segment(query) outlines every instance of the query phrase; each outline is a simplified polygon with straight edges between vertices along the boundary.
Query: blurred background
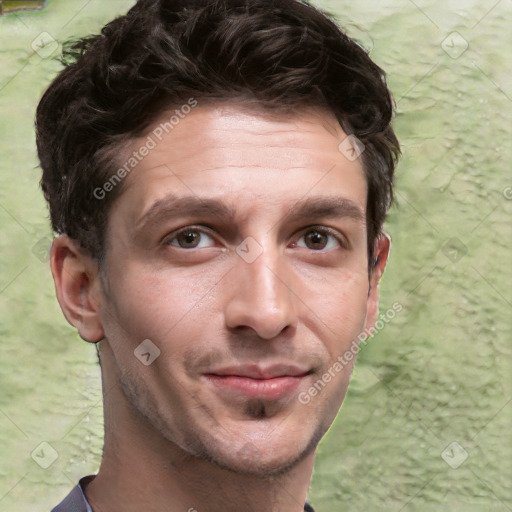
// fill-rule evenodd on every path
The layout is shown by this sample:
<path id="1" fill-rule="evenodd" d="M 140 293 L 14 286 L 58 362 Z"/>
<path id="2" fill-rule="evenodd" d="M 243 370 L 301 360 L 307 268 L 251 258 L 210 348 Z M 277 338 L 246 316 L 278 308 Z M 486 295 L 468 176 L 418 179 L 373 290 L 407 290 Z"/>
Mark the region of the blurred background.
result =
<path id="1" fill-rule="evenodd" d="M 512 0 L 392 0 L 356 2 L 341 0 L 322 0 L 316 4 L 335 14 L 341 25 L 370 52 L 372 58 L 385 70 L 397 105 L 395 128 L 402 143 L 403 157 L 396 174 L 396 200 L 386 226 L 393 239 L 391 259 L 381 285 L 381 329 L 360 352 L 350 389 L 339 416 L 320 445 L 309 498 L 318 512 L 512 511 L 512 272 L 511 268 L 512 160 Z M 65 321 L 56 301 L 48 263 L 48 250 L 52 238 L 46 206 L 39 188 L 40 171 L 35 150 L 33 119 L 38 99 L 61 67 L 57 59 L 63 40 L 96 32 L 110 19 L 127 11 L 133 0 L 49 0 L 42 11 L 3 13 L 0 22 L 0 511 L 47 512 L 62 499 L 82 476 L 97 472 L 102 446 L 102 410 L 100 374 L 94 346 L 83 342 Z M 391 318 L 389 310 L 396 301 L 404 307 Z"/>

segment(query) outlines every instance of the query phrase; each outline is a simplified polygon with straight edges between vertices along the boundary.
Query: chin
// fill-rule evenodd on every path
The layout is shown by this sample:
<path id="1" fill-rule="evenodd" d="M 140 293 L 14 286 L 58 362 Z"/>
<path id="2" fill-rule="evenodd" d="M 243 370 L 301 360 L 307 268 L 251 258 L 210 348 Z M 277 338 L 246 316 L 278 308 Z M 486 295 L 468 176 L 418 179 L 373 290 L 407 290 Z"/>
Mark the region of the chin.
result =
<path id="1" fill-rule="evenodd" d="M 220 468 L 239 474 L 255 477 L 267 478 L 280 476 L 289 472 L 315 451 L 317 446 L 327 429 L 321 425 L 308 436 L 302 429 L 295 429 L 296 437 L 292 437 L 273 425 L 274 433 L 250 432 L 246 429 L 239 428 L 237 432 L 223 430 L 222 434 L 218 437 L 214 435 L 199 436 L 194 439 L 193 446 L 189 446 L 189 453 L 200 459 L 207 461 Z M 272 436 L 269 441 L 268 436 Z"/>
<path id="2" fill-rule="evenodd" d="M 263 478 L 278 477 L 289 472 L 307 457 L 313 451 L 315 447 L 299 452 L 277 454 L 267 454 L 260 451 L 254 453 L 254 448 L 247 442 L 239 453 L 212 453 L 207 456 L 206 460 L 218 467 L 238 474 Z"/>

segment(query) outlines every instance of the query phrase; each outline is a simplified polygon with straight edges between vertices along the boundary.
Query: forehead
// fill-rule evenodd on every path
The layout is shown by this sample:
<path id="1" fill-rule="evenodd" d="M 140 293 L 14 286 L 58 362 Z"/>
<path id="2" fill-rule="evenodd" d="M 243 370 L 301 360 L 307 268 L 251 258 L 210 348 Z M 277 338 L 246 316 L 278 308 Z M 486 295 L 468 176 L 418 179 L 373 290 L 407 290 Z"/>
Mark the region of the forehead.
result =
<path id="1" fill-rule="evenodd" d="M 293 158 L 300 156 L 296 150 L 300 149 L 303 156 L 311 152 L 329 148 L 333 149 L 332 143 L 344 138 L 345 134 L 334 116 L 326 110 L 311 107 L 292 112 L 288 109 L 281 111 L 269 111 L 252 104 L 208 102 L 204 105 L 198 104 L 195 108 L 185 111 L 182 106 L 162 113 L 144 135 L 133 141 L 129 148 L 131 152 L 150 138 L 156 145 L 150 155 L 150 163 L 168 162 L 171 151 L 175 151 L 177 158 L 181 161 L 185 158 L 195 159 L 200 150 L 202 161 L 208 161 L 210 154 L 218 160 L 222 155 L 230 163 L 236 162 L 236 156 L 243 165 L 275 166 L 281 163 L 288 164 L 282 159 L 287 153 Z M 259 146 L 268 150 L 261 154 L 256 151 Z M 281 156 L 269 162 L 265 159 L 276 155 Z M 326 155 L 326 162 L 330 157 L 332 163 L 332 155 Z"/>
<path id="2" fill-rule="evenodd" d="M 224 103 L 203 105 L 198 104 L 193 108 L 182 109 L 177 108 L 164 112 L 143 135 L 131 141 L 126 151 L 120 155 L 120 160 L 126 161 L 138 154 L 137 164 L 125 178 L 121 198 L 130 202 L 133 212 L 143 213 L 151 203 L 164 199 L 168 195 L 191 195 L 201 198 L 217 197 L 250 209 L 251 205 L 257 209 L 264 201 L 269 206 L 297 201 L 311 193 L 347 196 L 359 204 L 363 211 L 366 207 L 366 184 L 360 158 L 350 161 L 339 147 L 347 137 L 333 115 L 325 110 L 309 108 L 291 113 L 266 112 L 253 106 Z"/>

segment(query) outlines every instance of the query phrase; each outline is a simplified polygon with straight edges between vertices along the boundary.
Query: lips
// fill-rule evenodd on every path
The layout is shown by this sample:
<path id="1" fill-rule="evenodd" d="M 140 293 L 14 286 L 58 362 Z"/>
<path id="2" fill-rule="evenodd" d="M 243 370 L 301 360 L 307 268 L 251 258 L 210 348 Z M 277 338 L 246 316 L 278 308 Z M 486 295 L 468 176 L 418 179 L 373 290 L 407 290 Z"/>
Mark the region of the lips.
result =
<path id="1" fill-rule="evenodd" d="M 246 365 L 225 367 L 220 369 L 209 371 L 207 374 L 221 376 L 231 376 L 244 377 L 254 379 L 270 379 L 280 377 L 297 377 L 309 373 L 309 369 L 293 365 L 283 364 L 277 364 L 270 366 Z"/>
<path id="2" fill-rule="evenodd" d="M 282 364 L 264 367 L 256 365 L 236 366 L 213 370 L 203 375 L 217 393 L 229 398 L 238 397 L 258 398 L 266 400 L 277 400 L 287 397 L 295 391 L 305 377 L 311 372 L 307 369 L 292 365 Z"/>

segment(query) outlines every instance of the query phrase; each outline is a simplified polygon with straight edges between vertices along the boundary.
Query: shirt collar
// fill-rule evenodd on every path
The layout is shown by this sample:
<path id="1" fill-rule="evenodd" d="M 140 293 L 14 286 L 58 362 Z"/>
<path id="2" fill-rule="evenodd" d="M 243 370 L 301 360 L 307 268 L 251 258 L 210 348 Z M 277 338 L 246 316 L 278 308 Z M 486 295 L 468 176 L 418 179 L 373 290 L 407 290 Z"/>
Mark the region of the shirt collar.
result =
<path id="1" fill-rule="evenodd" d="M 77 485 L 78 489 L 80 490 L 80 494 L 83 501 L 83 503 L 85 507 L 84 512 L 93 512 L 93 511 L 86 497 L 84 492 L 84 488 L 82 486 L 90 482 L 95 476 L 96 475 L 90 475 L 80 479 Z"/>
<path id="2" fill-rule="evenodd" d="M 52 512 L 63 512 L 70 509 L 63 507 L 66 506 L 71 506 L 74 512 L 94 512 L 91 507 L 84 493 L 84 489 L 87 484 L 94 479 L 96 475 L 88 475 L 88 476 L 81 478 L 78 483 L 62 503 L 52 510 Z M 314 511 L 307 501 L 304 508 L 304 512 L 314 512 Z"/>

